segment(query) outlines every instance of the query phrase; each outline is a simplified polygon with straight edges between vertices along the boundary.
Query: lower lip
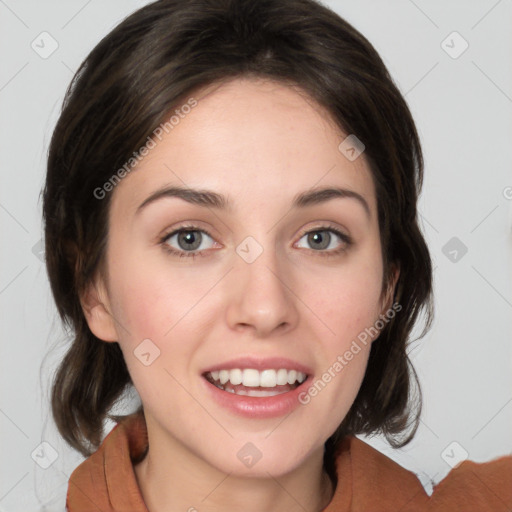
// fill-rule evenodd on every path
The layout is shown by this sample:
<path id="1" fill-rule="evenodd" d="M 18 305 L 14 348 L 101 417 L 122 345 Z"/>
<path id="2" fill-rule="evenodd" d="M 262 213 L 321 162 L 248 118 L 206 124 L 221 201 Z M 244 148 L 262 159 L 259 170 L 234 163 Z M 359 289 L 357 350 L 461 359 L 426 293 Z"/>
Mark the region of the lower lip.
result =
<path id="1" fill-rule="evenodd" d="M 239 395 L 229 392 L 223 391 L 203 377 L 202 378 L 207 389 L 217 403 L 238 415 L 250 418 L 270 418 L 277 417 L 289 414 L 301 404 L 299 400 L 299 394 L 308 388 L 311 377 L 309 376 L 306 380 L 293 390 L 273 396 L 265 397 L 254 397 Z"/>

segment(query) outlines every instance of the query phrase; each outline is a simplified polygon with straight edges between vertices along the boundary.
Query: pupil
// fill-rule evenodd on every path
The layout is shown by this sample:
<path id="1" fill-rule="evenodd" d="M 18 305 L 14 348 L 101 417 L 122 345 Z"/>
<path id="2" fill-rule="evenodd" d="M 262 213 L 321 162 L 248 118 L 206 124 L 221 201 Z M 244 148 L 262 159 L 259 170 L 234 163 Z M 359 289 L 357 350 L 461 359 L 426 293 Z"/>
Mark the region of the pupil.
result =
<path id="1" fill-rule="evenodd" d="M 196 237 L 193 232 L 183 232 L 179 237 L 180 246 L 182 242 L 183 242 L 185 246 L 181 248 L 185 249 L 189 249 L 193 250 L 198 248 L 200 244 L 200 236 Z"/>
<path id="2" fill-rule="evenodd" d="M 329 246 L 329 235 L 328 233 L 326 237 L 325 235 L 325 240 L 322 239 L 324 239 L 324 235 L 321 234 L 326 232 L 317 232 L 310 235 L 310 242 L 312 242 L 312 245 L 320 243 L 321 246 L 317 248 L 323 249 Z"/>

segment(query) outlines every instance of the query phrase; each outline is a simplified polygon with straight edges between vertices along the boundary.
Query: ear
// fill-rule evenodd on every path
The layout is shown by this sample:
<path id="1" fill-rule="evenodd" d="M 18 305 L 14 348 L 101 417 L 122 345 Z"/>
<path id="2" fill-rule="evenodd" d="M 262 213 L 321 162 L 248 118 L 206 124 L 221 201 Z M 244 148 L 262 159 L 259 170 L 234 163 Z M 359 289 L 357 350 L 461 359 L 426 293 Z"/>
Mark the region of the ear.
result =
<path id="1" fill-rule="evenodd" d="M 400 274 L 400 269 L 398 265 L 394 264 L 392 266 L 392 273 L 390 281 L 387 289 L 383 297 L 381 314 L 385 315 L 384 314 L 392 307 L 396 285 Z"/>
<path id="2" fill-rule="evenodd" d="M 102 278 L 97 278 L 90 281 L 83 295 L 80 300 L 88 326 L 94 335 L 101 340 L 108 342 L 114 342 L 118 340 L 117 332 L 115 328 L 114 316 L 112 316 L 107 292 Z"/>

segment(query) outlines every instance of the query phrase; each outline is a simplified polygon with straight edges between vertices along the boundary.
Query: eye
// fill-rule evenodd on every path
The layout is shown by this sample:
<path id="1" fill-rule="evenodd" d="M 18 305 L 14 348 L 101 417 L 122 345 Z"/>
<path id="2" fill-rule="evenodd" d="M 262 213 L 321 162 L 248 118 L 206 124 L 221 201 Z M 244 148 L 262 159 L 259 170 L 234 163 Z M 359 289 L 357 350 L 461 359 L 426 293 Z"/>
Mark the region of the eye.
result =
<path id="1" fill-rule="evenodd" d="M 353 242 L 350 237 L 334 228 L 328 226 L 324 226 L 307 231 L 302 235 L 301 240 L 305 238 L 307 244 L 309 244 L 313 251 L 317 252 L 323 256 L 329 256 L 338 254 L 347 250 Z M 336 239 L 338 239 L 338 243 L 336 243 Z"/>
<path id="2" fill-rule="evenodd" d="M 204 230 L 193 226 L 188 227 L 182 227 L 164 236 L 160 241 L 166 251 L 167 251 L 174 255 L 181 257 L 194 257 L 198 255 L 203 255 L 202 251 L 209 249 L 207 239 L 208 238 L 213 241 L 212 237 Z M 191 251 L 199 251 L 197 253 Z"/>
<path id="3" fill-rule="evenodd" d="M 191 226 L 183 226 L 165 235 L 160 239 L 160 243 L 167 252 L 174 256 L 180 257 L 187 257 L 206 256 L 205 251 L 210 248 L 207 239 L 214 240 L 209 233 L 199 227 L 190 225 Z M 344 252 L 352 245 L 352 241 L 349 236 L 334 228 L 329 226 L 323 226 L 304 232 L 299 241 L 306 238 L 306 243 L 312 246 L 310 250 L 321 256 L 334 256 Z"/>

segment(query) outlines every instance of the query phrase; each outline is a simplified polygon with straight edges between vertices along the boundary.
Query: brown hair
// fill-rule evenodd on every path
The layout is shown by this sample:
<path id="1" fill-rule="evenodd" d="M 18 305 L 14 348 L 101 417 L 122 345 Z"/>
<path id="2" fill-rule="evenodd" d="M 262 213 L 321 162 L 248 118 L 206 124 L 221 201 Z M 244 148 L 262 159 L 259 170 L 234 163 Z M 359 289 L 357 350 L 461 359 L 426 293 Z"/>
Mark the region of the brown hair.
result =
<path id="1" fill-rule="evenodd" d="M 300 88 L 324 108 L 346 134 L 355 134 L 366 145 L 364 156 L 370 167 L 376 188 L 384 270 L 383 293 L 389 286 L 393 265 L 401 268 L 394 298 L 403 308 L 383 329 L 378 340 L 372 344 L 367 371 L 353 406 L 336 432 L 326 443 L 325 467 L 332 472 L 335 451 L 344 435 L 383 433 L 394 446 L 401 446 L 411 439 L 418 425 L 422 394 L 415 398 L 411 389 L 418 380 L 406 353 L 412 329 L 423 309 L 425 316 L 424 334 L 432 322 L 432 268 L 429 253 L 417 223 L 417 200 L 423 178 L 423 161 L 419 138 L 407 104 L 389 75 L 381 59 L 367 39 L 334 12 L 314 0 L 161 0 L 142 8 L 123 21 L 96 46 L 81 65 L 68 90 L 50 145 L 43 208 L 45 227 L 46 261 L 51 287 L 60 317 L 73 330 L 74 338 L 56 374 L 52 390 L 52 411 L 57 427 L 66 441 L 86 456 L 101 444 L 104 421 L 118 400 L 132 383 L 119 344 L 99 341 L 88 328 L 79 299 L 86 285 L 104 260 L 108 226 L 109 193 L 100 201 L 94 194 L 132 155 L 184 96 L 207 85 L 221 83 L 237 76 L 262 77 Z"/>

